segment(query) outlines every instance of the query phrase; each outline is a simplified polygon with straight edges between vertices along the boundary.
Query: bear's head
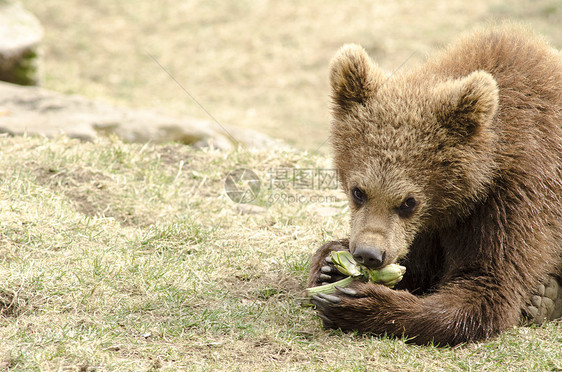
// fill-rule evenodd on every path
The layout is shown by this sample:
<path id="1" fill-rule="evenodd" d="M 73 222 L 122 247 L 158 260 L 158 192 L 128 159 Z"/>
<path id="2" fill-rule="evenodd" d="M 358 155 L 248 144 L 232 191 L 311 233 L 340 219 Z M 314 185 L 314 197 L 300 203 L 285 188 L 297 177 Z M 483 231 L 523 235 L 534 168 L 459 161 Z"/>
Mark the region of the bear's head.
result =
<path id="1" fill-rule="evenodd" d="M 494 150 L 497 138 L 493 124 L 498 110 L 499 93 L 497 83 L 488 72 L 476 71 L 459 78 L 446 78 L 422 68 L 411 73 L 390 75 L 385 73 L 374 64 L 363 49 L 356 45 L 345 45 L 332 60 L 330 79 L 332 91 L 332 143 L 335 165 L 338 169 L 342 186 L 349 199 L 352 213 L 351 220 L 350 250 L 358 260 L 371 267 L 381 267 L 394 262 L 407 254 L 410 245 L 418 234 L 450 226 L 467 215 L 479 200 L 485 198 L 496 169 Z"/>

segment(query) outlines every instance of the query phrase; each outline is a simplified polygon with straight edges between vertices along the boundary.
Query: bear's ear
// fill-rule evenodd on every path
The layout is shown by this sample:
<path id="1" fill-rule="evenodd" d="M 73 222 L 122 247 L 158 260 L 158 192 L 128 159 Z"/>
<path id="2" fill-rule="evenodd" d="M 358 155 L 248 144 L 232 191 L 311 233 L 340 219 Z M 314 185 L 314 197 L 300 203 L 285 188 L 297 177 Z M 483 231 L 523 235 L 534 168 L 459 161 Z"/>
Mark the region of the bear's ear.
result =
<path id="1" fill-rule="evenodd" d="M 488 126 L 495 115 L 498 107 L 499 96 L 499 92 L 497 83 L 491 74 L 483 71 L 475 71 L 466 77 L 458 80 L 447 82 L 438 87 L 438 104 L 436 110 L 437 116 L 443 126 L 462 138 L 469 139 L 480 133 L 482 129 Z"/>
<path id="2" fill-rule="evenodd" d="M 332 100 L 336 111 L 344 112 L 358 104 L 364 104 L 367 99 L 374 94 L 380 85 L 384 78 L 383 72 L 376 68 L 364 49 L 360 46 L 355 44 L 347 44 L 340 49 L 331 62 L 330 73 L 330 81 L 332 92 Z"/>

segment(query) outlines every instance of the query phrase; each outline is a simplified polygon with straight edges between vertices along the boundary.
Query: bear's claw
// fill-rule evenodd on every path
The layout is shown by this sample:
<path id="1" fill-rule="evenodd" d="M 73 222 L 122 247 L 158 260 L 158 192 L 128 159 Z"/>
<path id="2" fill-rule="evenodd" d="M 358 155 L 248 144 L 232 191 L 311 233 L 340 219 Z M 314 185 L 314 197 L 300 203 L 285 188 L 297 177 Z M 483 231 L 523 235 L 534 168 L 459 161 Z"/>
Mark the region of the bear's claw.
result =
<path id="1" fill-rule="evenodd" d="M 349 296 L 357 296 L 358 294 L 359 293 L 355 290 L 351 288 L 336 286 L 334 287 L 340 292 Z"/>
<path id="2" fill-rule="evenodd" d="M 342 301 L 339 297 L 332 295 L 321 293 L 316 294 L 318 295 L 313 295 L 311 299 L 311 300 L 315 305 L 316 303 L 317 302 L 321 302 L 323 305 L 336 304 Z"/>
<path id="3" fill-rule="evenodd" d="M 335 324 L 327 317 L 320 313 L 318 313 L 318 317 L 321 319 L 322 319 L 324 327 L 327 328 L 334 328 L 335 326 Z"/>
<path id="4" fill-rule="evenodd" d="M 345 278 L 333 265 L 330 259 L 329 265 L 322 266 L 320 270 L 319 279 L 321 281 L 321 285 L 322 285 L 335 282 Z"/>

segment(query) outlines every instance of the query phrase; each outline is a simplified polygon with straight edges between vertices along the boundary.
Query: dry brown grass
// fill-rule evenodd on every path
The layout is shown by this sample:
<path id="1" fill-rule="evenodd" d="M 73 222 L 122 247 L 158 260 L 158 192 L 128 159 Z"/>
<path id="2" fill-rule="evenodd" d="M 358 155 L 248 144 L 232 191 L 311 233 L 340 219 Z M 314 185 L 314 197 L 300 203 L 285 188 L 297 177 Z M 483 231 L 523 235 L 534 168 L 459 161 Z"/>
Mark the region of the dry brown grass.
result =
<path id="1" fill-rule="evenodd" d="M 126 105 L 156 107 L 202 118 L 208 118 L 148 55 L 152 54 L 182 83 L 199 102 L 221 122 L 256 129 L 283 139 L 301 148 L 315 149 L 328 137 L 328 100 L 327 69 L 330 58 L 343 43 L 352 42 L 361 43 L 383 67 L 391 71 L 407 61 L 402 69 L 424 60 L 427 54 L 452 41 L 462 32 L 495 19 L 511 19 L 529 23 L 557 46 L 562 48 L 562 6 L 558 0 L 472 0 L 337 1 L 191 1 L 169 0 L 158 1 L 68 0 L 64 2 L 37 0 L 24 0 L 25 5 L 40 18 L 45 27 L 46 87 L 59 91 L 77 93 Z"/>

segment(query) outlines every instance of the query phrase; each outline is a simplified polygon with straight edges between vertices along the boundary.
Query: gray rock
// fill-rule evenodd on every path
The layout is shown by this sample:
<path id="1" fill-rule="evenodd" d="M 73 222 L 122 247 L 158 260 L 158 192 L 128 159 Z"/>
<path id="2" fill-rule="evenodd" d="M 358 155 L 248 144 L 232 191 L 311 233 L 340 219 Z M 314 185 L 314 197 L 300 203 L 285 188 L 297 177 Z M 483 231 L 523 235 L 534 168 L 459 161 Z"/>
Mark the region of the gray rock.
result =
<path id="1" fill-rule="evenodd" d="M 32 14 L 28 12 L 18 3 L 0 0 L 0 80 L 23 85 L 38 85 L 41 80 L 41 61 L 40 42 L 43 36 L 43 30 L 39 22 Z"/>
<path id="2" fill-rule="evenodd" d="M 77 96 L 64 95 L 36 87 L 26 87 L 0 82 L 0 133 L 8 133 L 14 135 L 42 135 L 50 137 L 62 134 L 83 140 L 93 140 L 101 136 L 116 136 L 125 141 L 139 143 L 150 142 L 157 143 L 176 142 L 200 147 L 205 146 L 213 146 L 220 149 L 231 149 L 239 144 L 246 147 L 266 148 L 283 147 L 283 143 L 255 131 L 223 125 L 209 121 L 174 116 L 154 110 L 118 107 Z"/>

